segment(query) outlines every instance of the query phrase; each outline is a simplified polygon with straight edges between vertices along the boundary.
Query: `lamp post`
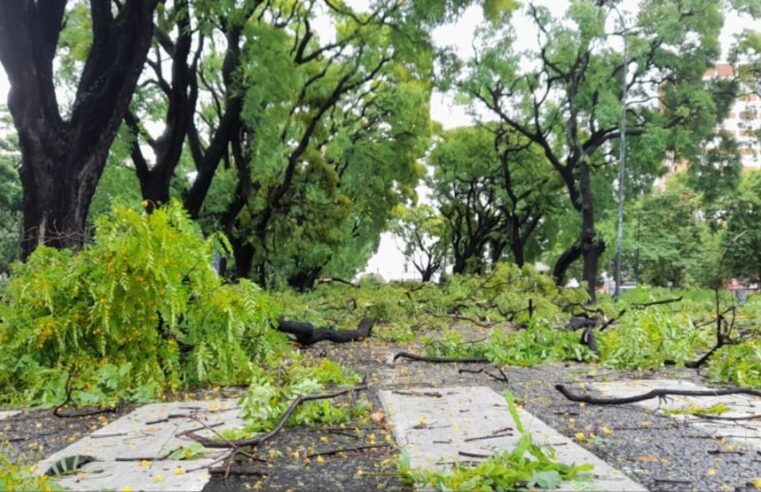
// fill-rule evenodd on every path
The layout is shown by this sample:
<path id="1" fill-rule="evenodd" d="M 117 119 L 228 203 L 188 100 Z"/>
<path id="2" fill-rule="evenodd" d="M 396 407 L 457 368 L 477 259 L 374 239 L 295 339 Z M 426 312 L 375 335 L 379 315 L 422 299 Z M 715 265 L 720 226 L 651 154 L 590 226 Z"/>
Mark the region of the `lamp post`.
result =
<path id="1" fill-rule="evenodd" d="M 622 98 L 621 103 L 622 108 L 620 118 L 620 145 L 618 175 L 617 200 L 617 219 L 615 265 L 615 284 L 614 299 L 619 300 L 621 291 L 621 265 L 622 259 L 623 225 L 624 187 L 626 152 L 626 105 L 628 88 L 627 83 L 627 76 L 629 59 L 628 56 L 628 42 L 625 22 L 622 13 L 616 9 L 621 25 L 623 40 Z"/>

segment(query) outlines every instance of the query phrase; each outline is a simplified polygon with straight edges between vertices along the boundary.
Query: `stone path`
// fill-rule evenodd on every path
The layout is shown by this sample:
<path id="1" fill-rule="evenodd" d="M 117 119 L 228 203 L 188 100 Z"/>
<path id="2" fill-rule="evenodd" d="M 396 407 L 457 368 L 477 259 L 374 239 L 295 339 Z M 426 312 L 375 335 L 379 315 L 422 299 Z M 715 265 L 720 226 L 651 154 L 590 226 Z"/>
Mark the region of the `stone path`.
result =
<path id="1" fill-rule="evenodd" d="M 761 398 L 745 395 L 728 395 L 715 397 L 671 396 L 663 400 L 653 399 L 635 403 L 639 406 L 652 411 L 658 411 L 685 422 L 697 429 L 717 438 L 725 438 L 748 449 L 761 450 L 761 419 L 736 421 L 722 420 L 720 418 L 737 418 L 761 415 Z M 666 379 L 652 379 L 650 380 L 636 380 L 589 383 L 588 387 L 609 397 L 627 397 L 648 392 L 654 389 L 700 390 L 704 391 L 713 389 L 692 382 Z M 719 404 L 725 405 L 729 411 L 716 416 L 720 419 L 701 418 L 691 415 L 675 414 L 668 411 L 711 407 Z"/>
<path id="2" fill-rule="evenodd" d="M 0 420 L 6 419 L 11 417 L 20 413 L 19 411 L 11 410 L 0 410 Z"/>
<path id="3" fill-rule="evenodd" d="M 394 435 L 400 447 L 406 449 L 410 456 L 410 463 L 413 468 L 446 468 L 455 462 L 474 461 L 473 455 L 489 455 L 515 447 L 520 436 L 509 413 L 505 399 L 490 388 L 482 386 L 469 387 L 419 388 L 406 388 L 402 391 L 382 390 L 379 394 L 390 420 L 394 426 Z M 531 433 L 536 443 L 542 446 L 552 446 L 557 454 L 559 461 L 571 464 L 593 464 L 594 479 L 564 484 L 563 490 L 641 491 L 647 490 L 526 411 L 519 409 L 520 417 L 526 430 Z"/>
<path id="4" fill-rule="evenodd" d="M 77 455 L 86 455 L 94 457 L 96 461 L 87 464 L 74 474 L 55 478 L 56 482 L 68 489 L 85 491 L 94 490 L 170 490 L 201 491 L 210 478 L 206 467 L 223 454 L 224 450 L 207 450 L 200 459 L 184 460 L 167 459 L 168 454 L 173 450 L 190 445 L 193 441 L 178 436 L 181 432 L 203 428 L 202 422 L 218 431 L 225 428 L 241 427 L 242 423 L 234 400 L 218 400 L 214 401 L 189 401 L 146 405 L 98 430 L 38 463 L 36 468 L 38 473 L 43 473 L 60 459 Z M 210 436 L 212 431 L 204 430 L 198 434 Z"/>

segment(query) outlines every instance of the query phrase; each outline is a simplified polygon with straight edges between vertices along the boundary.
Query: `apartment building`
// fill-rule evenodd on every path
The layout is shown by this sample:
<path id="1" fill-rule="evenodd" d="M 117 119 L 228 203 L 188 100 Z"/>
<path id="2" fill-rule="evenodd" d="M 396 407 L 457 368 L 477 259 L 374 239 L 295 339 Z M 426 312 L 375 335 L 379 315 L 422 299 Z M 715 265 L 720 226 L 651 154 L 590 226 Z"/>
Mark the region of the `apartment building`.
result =
<path id="1" fill-rule="evenodd" d="M 741 89 L 741 95 L 736 99 L 730 112 L 727 117 L 718 128 L 727 132 L 736 139 L 740 147 L 743 167 L 751 169 L 761 169 L 761 95 Z M 730 78 L 735 77 L 735 71 L 733 66 L 728 64 L 718 64 L 706 72 L 706 78 Z"/>

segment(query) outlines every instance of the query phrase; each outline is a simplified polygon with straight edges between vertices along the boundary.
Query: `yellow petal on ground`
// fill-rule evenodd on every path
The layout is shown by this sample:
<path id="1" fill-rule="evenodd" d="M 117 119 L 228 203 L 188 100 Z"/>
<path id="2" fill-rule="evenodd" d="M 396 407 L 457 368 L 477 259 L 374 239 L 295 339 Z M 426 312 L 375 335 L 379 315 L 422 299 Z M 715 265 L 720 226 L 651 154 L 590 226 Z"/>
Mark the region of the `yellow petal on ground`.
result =
<path id="1" fill-rule="evenodd" d="M 613 434 L 613 432 L 610 428 L 606 426 L 602 426 L 600 430 L 600 432 L 604 435 L 609 435 Z"/>
<path id="2" fill-rule="evenodd" d="M 163 475 L 159 474 L 156 474 L 153 479 L 155 483 L 160 483 L 164 481 L 164 479 Z"/>
<path id="3" fill-rule="evenodd" d="M 760 490 L 761 490 L 761 478 L 757 478 L 755 479 L 754 479 L 750 482 L 755 489 Z"/>
<path id="4" fill-rule="evenodd" d="M 587 440 L 586 435 L 582 432 L 577 432 L 575 435 L 575 439 L 580 442 L 583 442 Z"/>
<path id="5" fill-rule="evenodd" d="M 133 490 L 131 486 L 129 485 L 125 485 L 119 490 L 122 492 L 133 492 Z"/>
<path id="6" fill-rule="evenodd" d="M 183 475 L 185 472 L 183 468 L 178 466 L 179 467 L 176 467 L 174 471 L 175 475 Z"/>
<path id="7" fill-rule="evenodd" d="M 718 473 L 717 472 L 715 469 L 711 468 L 712 469 L 708 469 L 706 473 L 707 476 L 714 476 Z"/>
<path id="8" fill-rule="evenodd" d="M 316 457 L 316 461 L 319 463 L 324 463 L 325 461 L 324 457 L 320 455 Z"/>
<path id="9" fill-rule="evenodd" d="M 150 468 L 151 464 L 151 462 L 147 460 L 143 460 L 139 462 L 139 467 L 142 469 L 146 469 Z"/>

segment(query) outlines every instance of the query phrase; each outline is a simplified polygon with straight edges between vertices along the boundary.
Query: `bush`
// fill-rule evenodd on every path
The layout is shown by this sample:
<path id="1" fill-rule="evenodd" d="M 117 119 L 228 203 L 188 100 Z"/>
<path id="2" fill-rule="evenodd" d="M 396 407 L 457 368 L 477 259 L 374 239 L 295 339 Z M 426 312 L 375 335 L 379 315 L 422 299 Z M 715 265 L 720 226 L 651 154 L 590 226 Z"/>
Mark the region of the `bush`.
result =
<path id="1" fill-rule="evenodd" d="M 177 202 L 149 213 L 125 208 L 115 208 L 112 213 L 97 220 L 95 242 L 78 252 L 41 247 L 23 264 L 17 264 L 0 303 L 0 402 L 11 403 L 23 401 L 49 405 L 64 401 L 68 383 L 76 403 L 93 403 L 119 399 L 148 399 L 163 392 L 209 383 L 248 383 L 257 364 L 276 351 L 280 337 L 271 327 L 276 314 L 266 295 L 246 280 L 234 285 L 225 284 L 211 266 L 215 250 L 224 250 L 228 244 L 221 235 L 205 239 Z"/>

